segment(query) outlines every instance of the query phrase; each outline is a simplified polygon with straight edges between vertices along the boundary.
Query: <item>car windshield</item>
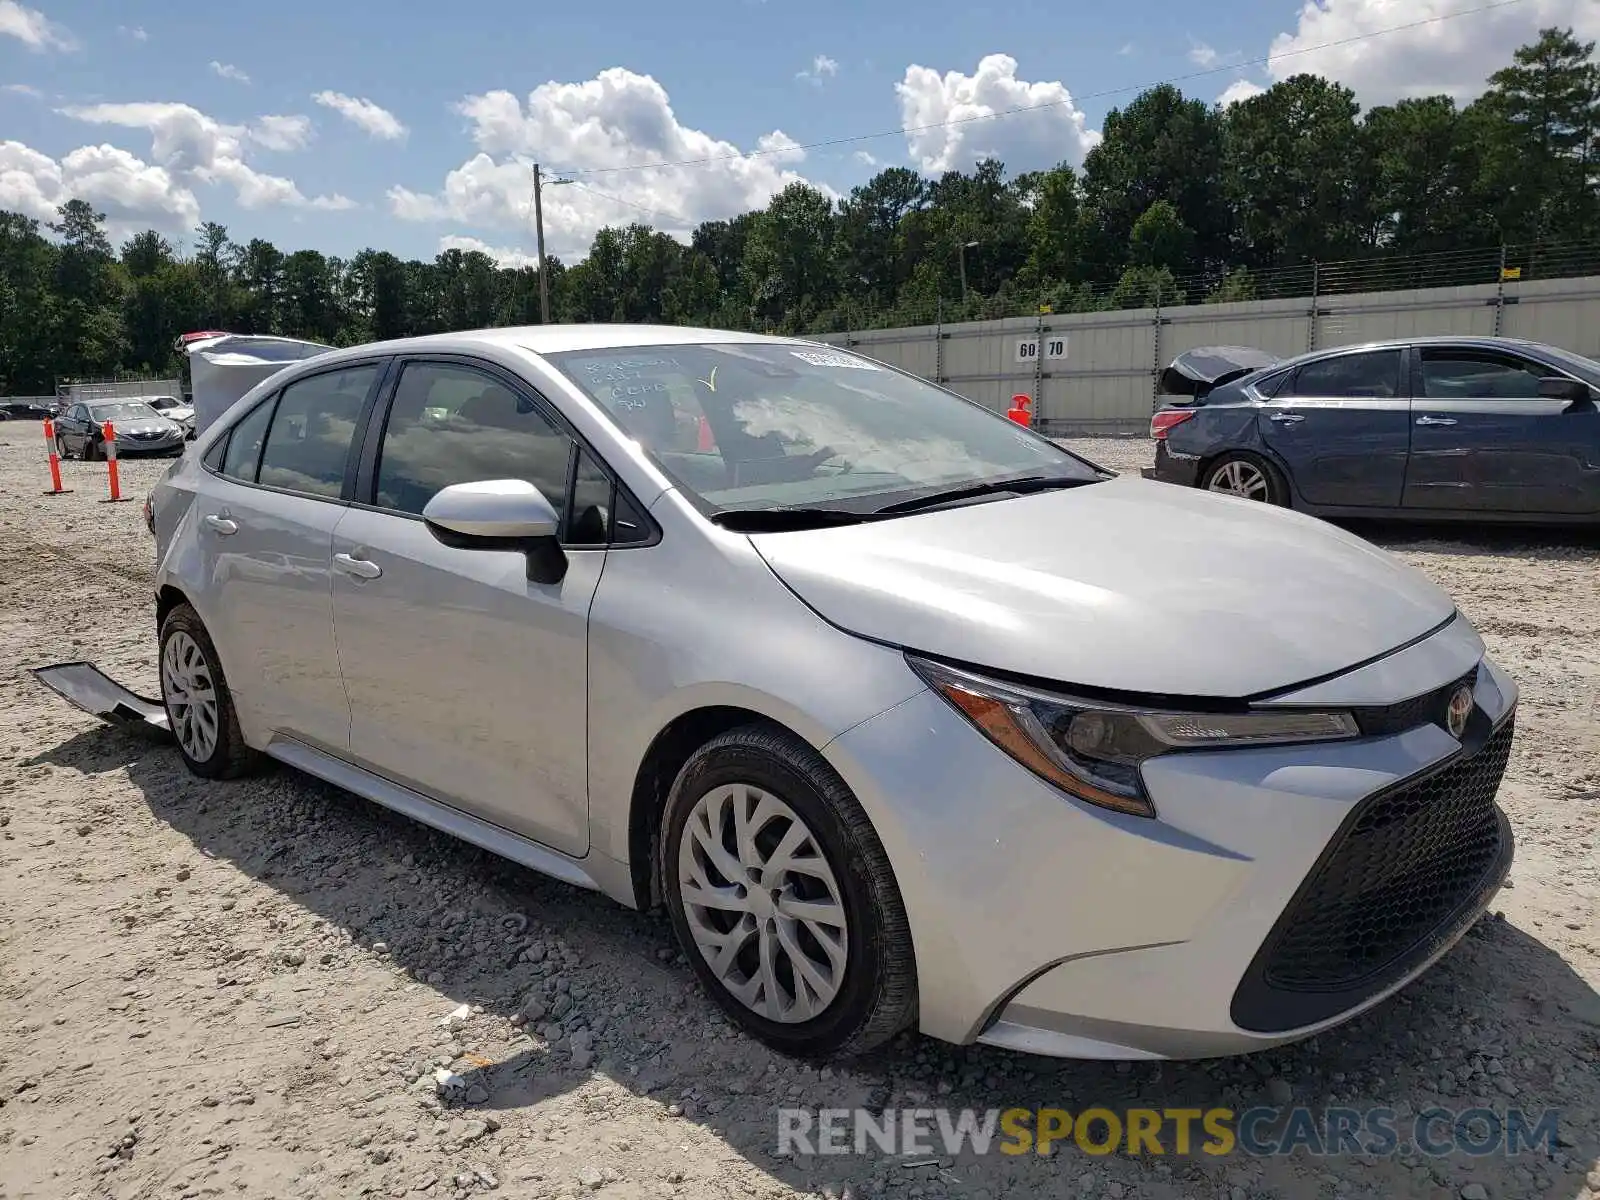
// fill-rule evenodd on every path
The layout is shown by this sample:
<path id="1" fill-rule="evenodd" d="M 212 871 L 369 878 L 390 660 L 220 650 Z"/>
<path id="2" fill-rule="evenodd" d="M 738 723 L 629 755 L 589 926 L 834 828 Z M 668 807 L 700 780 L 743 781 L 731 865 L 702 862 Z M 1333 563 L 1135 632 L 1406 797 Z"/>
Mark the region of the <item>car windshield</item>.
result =
<path id="1" fill-rule="evenodd" d="M 118 402 L 91 406 L 91 414 L 97 422 L 146 419 L 160 415 L 146 403 L 137 401 Z"/>
<path id="2" fill-rule="evenodd" d="M 1105 478 L 1096 468 L 1036 434 L 942 389 L 854 354 L 799 343 L 740 342 L 633 347 L 553 353 L 544 356 L 596 402 L 705 513 L 822 506 L 854 512 L 872 512 L 890 500 L 1022 477 L 1094 482 Z"/>
<path id="3" fill-rule="evenodd" d="M 1554 346 L 1543 346 L 1542 349 L 1553 359 L 1562 364 L 1593 386 L 1600 386 L 1600 362 Z"/>

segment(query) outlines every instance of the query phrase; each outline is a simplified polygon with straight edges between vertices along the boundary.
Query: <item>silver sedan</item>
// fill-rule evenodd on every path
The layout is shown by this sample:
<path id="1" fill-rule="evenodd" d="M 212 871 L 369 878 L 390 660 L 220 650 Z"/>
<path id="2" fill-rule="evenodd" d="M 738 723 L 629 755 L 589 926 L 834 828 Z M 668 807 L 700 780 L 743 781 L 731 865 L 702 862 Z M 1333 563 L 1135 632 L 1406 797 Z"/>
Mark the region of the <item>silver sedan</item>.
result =
<path id="1" fill-rule="evenodd" d="M 1141 1059 L 1241 1053 L 1312 1035 L 1372 1006 L 1424 971 L 1474 923 L 1509 870 L 1512 836 L 1495 798 L 1510 748 L 1517 691 L 1446 594 L 1369 543 L 1305 515 L 1109 473 L 981 407 L 881 363 L 817 343 L 690 329 L 583 325 L 464 333 L 345 349 L 292 365 L 256 387 L 207 430 L 153 491 L 148 515 L 158 544 L 159 661 L 164 701 L 186 763 L 204 778 L 235 777 L 269 756 L 524 864 L 639 909 L 663 904 L 700 980 L 746 1030 L 785 1052 L 827 1058 L 868 1050 L 903 1029 L 1060 1056 Z"/>

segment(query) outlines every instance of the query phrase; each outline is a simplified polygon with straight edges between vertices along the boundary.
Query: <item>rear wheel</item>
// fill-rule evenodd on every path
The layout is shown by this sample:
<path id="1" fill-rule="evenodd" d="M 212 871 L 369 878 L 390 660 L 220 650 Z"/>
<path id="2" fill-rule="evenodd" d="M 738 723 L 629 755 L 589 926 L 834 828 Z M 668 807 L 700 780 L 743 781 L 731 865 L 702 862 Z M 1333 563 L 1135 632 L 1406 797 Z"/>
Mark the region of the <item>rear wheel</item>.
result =
<path id="1" fill-rule="evenodd" d="M 232 698 L 213 644 L 196 611 L 186 603 L 176 606 L 162 623 L 160 634 L 160 682 L 168 721 L 186 765 L 194 774 L 211 779 L 235 778 L 258 768 L 261 756 L 244 743 Z"/>
<path id="2" fill-rule="evenodd" d="M 886 854 L 860 805 L 837 774 L 811 747 L 787 732 L 753 725 L 726 732 L 697 751 L 681 771 L 667 803 L 660 862 L 666 900 L 677 936 L 700 981 L 741 1027 L 780 1052 L 809 1058 L 845 1057 L 869 1051 L 908 1026 L 916 1010 L 915 966 L 906 914 Z"/>
<path id="3" fill-rule="evenodd" d="M 80 455 L 83 461 L 96 461 L 99 457 L 100 448 L 98 443 L 92 436 L 85 439 L 82 445 Z"/>
<path id="4" fill-rule="evenodd" d="M 1201 485 L 1207 490 L 1281 506 L 1288 504 L 1288 488 L 1281 474 L 1271 463 L 1257 455 L 1240 452 L 1225 455 L 1209 466 Z"/>

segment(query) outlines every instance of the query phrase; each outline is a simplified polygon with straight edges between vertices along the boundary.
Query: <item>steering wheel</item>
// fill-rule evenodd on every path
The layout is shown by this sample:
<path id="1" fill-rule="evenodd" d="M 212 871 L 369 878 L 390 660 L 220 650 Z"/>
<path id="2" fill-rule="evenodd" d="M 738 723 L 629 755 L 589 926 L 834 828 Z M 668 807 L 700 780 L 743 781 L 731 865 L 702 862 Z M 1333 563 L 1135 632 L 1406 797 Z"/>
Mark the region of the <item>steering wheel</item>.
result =
<path id="1" fill-rule="evenodd" d="M 836 450 L 830 446 L 824 446 L 810 455 L 798 456 L 790 461 L 799 469 L 809 473 L 836 454 Z"/>

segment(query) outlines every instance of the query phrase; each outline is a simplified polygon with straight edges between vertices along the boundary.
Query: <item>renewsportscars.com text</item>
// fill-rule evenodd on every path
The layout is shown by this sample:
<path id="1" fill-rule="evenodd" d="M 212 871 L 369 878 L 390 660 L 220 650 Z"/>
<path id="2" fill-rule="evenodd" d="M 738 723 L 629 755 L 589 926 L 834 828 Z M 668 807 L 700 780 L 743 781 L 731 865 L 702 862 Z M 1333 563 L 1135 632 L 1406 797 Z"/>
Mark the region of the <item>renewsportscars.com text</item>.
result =
<path id="1" fill-rule="evenodd" d="M 1323 1109 L 1260 1107 L 1240 1111 L 1224 1108 L 1094 1109 L 1018 1108 L 1004 1109 L 778 1109 L 777 1150 L 780 1155 L 892 1154 L 905 1156 L 977 1154 L 1043 1154 L 1073 1148 L 1090 1155 L 1246 1155 L 1258 1157 L 1304 1153 L 1320 1156 L 1414 1152 L 1436 1157 L 1461 1154 L 1477 1157 L 1555 1151 L 1560 1111 L 1428 1108 L 1405 1116 L 1392 1109 Z"/>

